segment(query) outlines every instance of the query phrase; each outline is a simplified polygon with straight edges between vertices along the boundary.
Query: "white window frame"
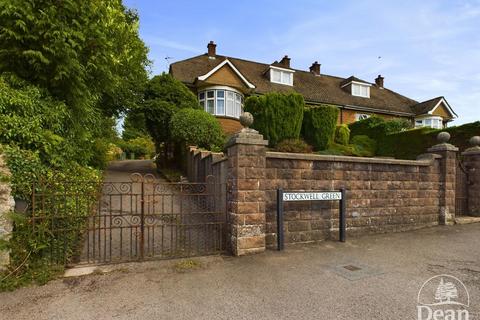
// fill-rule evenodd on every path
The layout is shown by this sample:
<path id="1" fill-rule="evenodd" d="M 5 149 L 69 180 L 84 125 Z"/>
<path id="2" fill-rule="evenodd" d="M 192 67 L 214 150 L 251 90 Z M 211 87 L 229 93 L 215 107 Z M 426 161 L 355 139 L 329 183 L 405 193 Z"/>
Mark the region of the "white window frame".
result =
<path id="1" fill-rule="evenodd" d="M 293 70 L 286 69 L 273 66 L 271 66 L 270 69 L 270 80 L 272 83 L 276 83 L 286 85 L 293 86 L 293 75 L 295 71 Z M 279 72 L 280 74 L 280 81 L 275 81 L 274 78 L 274 72 Z M 286 76 L 288 73 L 289 77 L 288 82 Z"/>
<path id="2" fill-rule="evenodd" d="M 358 83 L 356 83 L 352 82 L 351 87 L 351 94 L 354 96 L 362 97 L 366 98 L 370 98 L 370 87 L 371 86 Z M 355 88 L 358 88 L 358 92 L 354 92 L 356 91 Z"/>
<path id="3" fill-rule="evenodd" d="M 371 116 L 370 114 L 360 113 L 356 113 L 355 116 L 356 121 L 364 120 L 369 118 Z"/>
<path id="4" fill-rule="evenodd" d="M 443 122 L 443 118 L 439 116 L 429 116 L 427 117 L 416 118 L 415 121 L 415 126 L 416 128 L 421 127 L 428 127 L 436 129 L 443 129 L 444 127 Z"/>
<path id="5" fill-rule="evenodd" d="M 221 116 L 239 119 L 243 109 L 243 94 L 236 90 L 232 88 L 224 86 L 215 86 L 211 87 L 204 88 L 198 92 L 198 98 L 200 103 L 205 111 L 216 116 Z M 224 100 L 224 108 L 223 113 L 219 112 L 217 104 L 217 100 Z M 213 101 L 213 114 L 207 110 L 208 101 Z M 211 92 L 209 91 L 214 91 L 214 98 L 207 98 L 207 92 Z M 219 99 L 218 95 L 218 91 L 224 91 L 224 97 Z M 204 97 L 202 100 L 201 98 L 202 93 Z"/>
<path id="6" fill-rule="evenodd" d="M 225 115 L 226 113 L 226 99 L 225 94 L 226 96 L 226 90 L 222 90 L 219 89 L 215 90 L 215 115 Z M 223 100 L 223 113 L 219 112 L 218 107 L 218 102 L 219 100 Z M 224 96 L 221 98 L 218 97 L 218 93 L 219 91 L 223 91 Z"/>

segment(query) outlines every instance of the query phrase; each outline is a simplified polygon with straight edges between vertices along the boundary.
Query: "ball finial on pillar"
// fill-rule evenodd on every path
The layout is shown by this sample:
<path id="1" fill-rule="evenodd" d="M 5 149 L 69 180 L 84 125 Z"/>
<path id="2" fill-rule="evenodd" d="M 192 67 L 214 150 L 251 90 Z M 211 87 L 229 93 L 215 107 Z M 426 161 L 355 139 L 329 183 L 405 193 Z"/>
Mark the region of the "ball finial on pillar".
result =
<path id="1" fill-rule="evenodd" d="M 479 147 L 480 145 L 480 136 L 472 136 L 474 137 L 470 138 L 469 142 L 472 146 L 473 147 Z"/>
<path id="2" fill-rule="evenodd" d="M 447 143 L 450 139 L 451 136 L 450 135 L 448 132 L 442 131 L 444 132 L 440 132 L 437 136 L 437 141 L 440 143 Z"/>
<path id="3" fill-rule="evenodd" d="M 248 112 L 243 112 L 241 116 L 240 117 L 240 122 L 243 127 L 248 128 L 253 124 L 254 119 L 252 114 Z"/>

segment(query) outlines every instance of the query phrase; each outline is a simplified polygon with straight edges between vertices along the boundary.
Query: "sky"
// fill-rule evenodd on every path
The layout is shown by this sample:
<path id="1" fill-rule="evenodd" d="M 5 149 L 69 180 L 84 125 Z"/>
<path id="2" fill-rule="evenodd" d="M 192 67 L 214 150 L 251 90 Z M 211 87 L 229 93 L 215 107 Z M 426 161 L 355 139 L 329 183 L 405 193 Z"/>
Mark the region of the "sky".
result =
<path id="1" fill-rule="evenodd" d="M 378 74 L 385 77 L 385 87 L 418 101 L 423 101 L 439 96 L 444 96 L 459 116 L 454 125 L 480 120 L 480 0 L 449 0 L 355 1 L 299 0 L 295 1 L 245 0 L 230 1 L 136 0 L 123 0 L 126 5 L 137 10 L 140 17 L 140 35 L 150 49 L 149 57 L 153 62 L 151 71 L 153 75 L 169 70 L 167 64 L 205 53 L 208 40 L 216 41 L 218 54 L 266 63 L 270 63 L 287 55 L 291 58 L 291 67 L 306 71 L 314 60 L 321 63 L 321 73 L 343 77 L 355 76 L 372 83 Z"/>

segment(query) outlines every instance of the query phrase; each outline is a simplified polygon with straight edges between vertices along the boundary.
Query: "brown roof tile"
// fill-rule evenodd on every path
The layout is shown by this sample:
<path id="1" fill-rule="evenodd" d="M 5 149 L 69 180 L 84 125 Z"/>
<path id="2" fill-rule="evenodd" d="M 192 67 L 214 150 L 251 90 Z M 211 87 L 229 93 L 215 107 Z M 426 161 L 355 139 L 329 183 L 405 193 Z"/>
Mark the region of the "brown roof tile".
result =
<path id="1" fill-rule="evenodd" d="M 284 92 L 295 91 L 303 95 L 306 101 L 312 103 L 326 103 L 352 107 L 369 108 L 383 111 L 387 113 L 394 113 L 417 114 L 417 106 L 421 105 L 417 101 L 408 98 L 386 88 L 382 89 L 373 84 L 370 88 L 370 98 L 365 98 L 353 96 L 341 88 L 342 84 L 352 80 L 367 83 L 366 81 L 353 77 L 347 79 L 323 74 L 319 76 L 315 75 L 308 71 L 296 70 L 294 75 L 293 86 L 283 85 L 270 82 L 266 73 L 270 65 L 246 60 L 217 55 L 215 59 L 211 59 L 205 54 L 171 64 L 170 68 L 170 72 L 174 77 L 187 84 L 193 85 L 197 77 L 205 74 L 222 62 L 227 58 L 245 77 L 250 82 L 257 87 L 253 90 L 257 93 L 262 94 L 270 92 Z"/>
<path id="2" fill-rule="evenodd" d="M 425 114 L 429 112 L 431 110 L 437 105 L 439 101 L 443 99 L 443 97 L 438 97 L 431 99 L 417 104 L 413 106 L 412 107 L 412 108 L 417 115 Z"/>

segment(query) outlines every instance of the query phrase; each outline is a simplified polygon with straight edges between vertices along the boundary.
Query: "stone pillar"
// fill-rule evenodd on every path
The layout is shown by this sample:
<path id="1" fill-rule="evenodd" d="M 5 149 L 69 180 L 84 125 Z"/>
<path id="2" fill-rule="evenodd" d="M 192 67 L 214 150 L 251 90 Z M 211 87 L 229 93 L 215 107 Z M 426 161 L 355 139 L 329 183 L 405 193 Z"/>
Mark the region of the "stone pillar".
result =
<path id="1" fill-rule="evenodd" d="M 439 224 L 444 225 L 453 224 L 455 220 L 455 203 L 456 181 L 457 155 L 459 149 L 456 147 L 448 143 L 451 135 L 447 132 L 440 132 L 437 137 L 438 142 L 440 143 L 428 149 L 428 152 L 440 155 L 440 182 L 439 207 Z"/>
<path id="2" fill-rule="evenodd" d="M 11 195 L 10 178 L 10 172 L 7 167 L 3 159 L 2 155 L 0 155 L 0 240 L 4 241 L 8 241 L 10 237 L 12 230 L 12 222 L 7 215 L 14 209 L 14 201 Z M 9 257 L 9 252 L 0 250 L 0 271 L 4 269 L 10 262 Z"/>
<path id="3" fill-rule="evenodd" d="M 462 153 L 464 159 L 464 163 L 468 173 L 468 179 L 469 183 L 467 187 L 468 207 L 468 214 L 474 216 L 480 216 L 480 197 L 477 195 L 480 195 L 480 136 L 475 136 L 470 139 L 470 142 L 473 146 Z"/>
<path id="4" fill-rule="evenodd" d="M 231 252 L 237 256 L 265 251 L 265 224 L 266 226 L 264 181 L 266 174 L 265 170 L 266 164 L 266 148 L 268 141 L 264 140 L 262 135 L 255 130 L 248 128 L 254 120 L 250 113 L 244 113 L 240 119 L 244 128 L 233 136 L 227 144 L 227 185 L 228 239 Z"/>

